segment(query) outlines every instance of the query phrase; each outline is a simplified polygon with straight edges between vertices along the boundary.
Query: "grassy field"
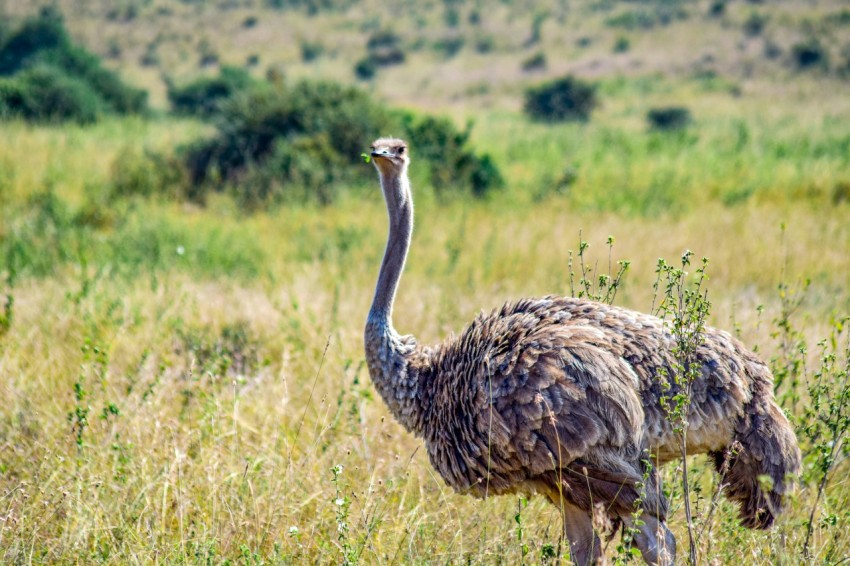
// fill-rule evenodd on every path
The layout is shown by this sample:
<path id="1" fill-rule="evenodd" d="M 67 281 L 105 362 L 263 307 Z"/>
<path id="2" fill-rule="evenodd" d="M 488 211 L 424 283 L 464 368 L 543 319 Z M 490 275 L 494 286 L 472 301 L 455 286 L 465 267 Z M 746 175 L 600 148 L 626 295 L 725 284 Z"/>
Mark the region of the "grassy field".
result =
<path id="1" fill-rule="evenodd" d="M 212 131 L 209 125 L 156 112 L 147 118 L 110 118 L 90 126 L 40 126 L 0 121 L 0 477 L 0 560 L 9 563 L 205 563 L 528 564 L 567 563 L 557 511 L 539 498 L 501 497 L 480 501 L 454 494 L 433 471 L 419 442 L 395 423 L 371 385 L 364 363 L 362 330 L 386 237 L 386 213 L 377 183 L 347 189 L 333 206 L 290 206 L 245 215 L 227 195 L 214 195 L 204 207 L 165 198 L 126 198 L 113 193 L 113 173 L 128 153 L 145 147 L 166 153 Z M 643 9 L 635 3 L 584 3 L 461 4 L 458 27 L 444 25 L 449 4 L 404 4 L 411 10 L 395 22 L 411 52 L 407 63 L 381 72 L 368 87 L 380 98 L 417 109 L 437 109 L 460 124 L 473 120 L 472 145 L 491 154 L 505 176 L 505 188 L 484 200 L 438 198 L 423 179 L 416 179 L 417 227 L 395 310 L 396 327 L 428 344 L 458 331 L 479 312 L 521 296 L 577 293 L 575 253 L 581 240 L 589 242 L 586 261 L 598 273 L 608 272 L 611 259 L 631 261 L 615 303 L 649 312 L 658 257 L 676 264 L 685 248 L 709 259 L 710 324 L 732 330 L 771 363 L 781 383 L 776 392 L 795 423 L 805 458 L 805 472 L 777 526 L 767 533 L 744 530 L 726 501 L 710 512 L 716 479 L 703 457 L 690 460 L 701 564 L 838 564 L 850 556 L 848 463 L 850 260 L 850 111 L 846 81 L 829 73 L 793 73 L 786 64 L 760 56 L 767 37 L 787 48 L 811 25 L 836 38 L 841 4 L 785 2 L 770 14 L 764 35 L 745 38 L 740 26 L 760 4 L 730 3 L 721 19 L 708 19 L 709 3 L 683 3 L 689 17 L 644 31 L 606 23 L 620 14 Z M 262 65 L 283 62 L 289 77 L 314 75 L 352 81 L 351 69 L 371 30 L 391 22 L 370 3 L 315 16 L 249 2 L 203 3 L 165 1 L 79 4 L 62 0 L 72 33 L 104 56 L 118 42 L 111 64 L 153 93 L 154 103 L 164 109 L 163 71 L 182 77 L 197 71 L 196 50 L 204 38 L 227 63 L 261 52 Z M 589 122 L 556 126 L 530 122 L 520 113 L 522 86 L 568 69 L 599 80 L 602 105 Z M 648 108 L 670 104 L 687 105 L 695 122 L 683 132 L 651 132 L 644 121 Z M 678 467 L 663 470 L 682 561 L 687 544 Z M 444 59 L 429 45 L 453 33 L 467 38 L 460 54 Z M 540 48 L 548 55 L 549 69 L 536 75 L 521 71 L 521 60 Z M 156 37 L 155 24 L 161 26 L 160 67 L 140 66 L 138 59 Z M 309 64 L 301 59 L 299 41 L 324 41 L 326 54 Z M 536 12 L 546 12 L 539 43 L 524 48 Z M 715 57 L 714 75 L 696 72 L 706 49 Z M 619 35 L 631 38 L 630 52 L 610 52 Z M 26 3 L 0 2 L 5 13 L 23 15 Z M 483 33 L 493 38 L 490 52 L 474 48 Z M 110 4 L 137 15 L 104 16 Z M 803 555 L 811 515 L 810 556 Z M 469 23 L 474 9 L 482 12 L 481 24 Z M 623 560 L 613 540 L 607 555 Z M 681 40 L 686 50 L 664 48 Z"/>

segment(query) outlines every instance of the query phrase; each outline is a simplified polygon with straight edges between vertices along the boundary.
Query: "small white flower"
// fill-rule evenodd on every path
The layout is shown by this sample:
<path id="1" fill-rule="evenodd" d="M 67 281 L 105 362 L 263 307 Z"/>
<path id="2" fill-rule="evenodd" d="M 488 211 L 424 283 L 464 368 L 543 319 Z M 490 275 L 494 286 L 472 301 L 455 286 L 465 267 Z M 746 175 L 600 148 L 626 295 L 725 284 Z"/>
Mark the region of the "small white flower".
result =
<path id="1" fill-rule="evenodd" d="M 181 256 L 185 254 L 185 247 L 181 245 L 178 245 L 176 249 L 176 253 Z"/>
<path id="2" fill-rule="evenodd" d="M 346 503 L 345 502 L 344 498 L 336 498 L 334 502 L 336 505 L 341 507 L 342 506 Z"/>
<path id="3" fill-rule="evenodd" d="M 297 526 L 291 526 L 288 531 L 289 535 L 292 536 L 296 536 L 299 534 L 299 530 Z"/>

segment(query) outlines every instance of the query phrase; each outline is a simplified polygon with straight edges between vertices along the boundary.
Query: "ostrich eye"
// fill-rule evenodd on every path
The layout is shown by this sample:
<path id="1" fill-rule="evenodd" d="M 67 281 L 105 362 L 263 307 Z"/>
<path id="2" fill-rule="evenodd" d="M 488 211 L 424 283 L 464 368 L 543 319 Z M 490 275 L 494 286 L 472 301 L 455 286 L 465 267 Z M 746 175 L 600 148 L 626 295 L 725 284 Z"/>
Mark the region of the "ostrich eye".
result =
<path id="1" fill-rule="evenodd" d="M 398 148 L 398 154 L 400 155 L 404 153 L 405 149 L 403 146 Z"/>

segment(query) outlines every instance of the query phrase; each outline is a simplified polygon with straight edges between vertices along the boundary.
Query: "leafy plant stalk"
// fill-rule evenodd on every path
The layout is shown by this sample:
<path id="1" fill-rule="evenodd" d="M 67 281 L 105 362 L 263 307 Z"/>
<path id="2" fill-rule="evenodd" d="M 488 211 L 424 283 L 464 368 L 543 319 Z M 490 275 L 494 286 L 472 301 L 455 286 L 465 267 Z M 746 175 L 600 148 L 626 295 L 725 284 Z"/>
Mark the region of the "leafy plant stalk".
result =
<path id="1" fill-rule="evenodd" d="M 690 489 L 687 459 L 687 443 L 688 417 L 692 395 L 692 387 L 700 372 L 697 353 L 704 340 L 705 323 L 710 310 L 710 305 L 704 285 L 707 279 L 706 270 L 709 261 L 704 257 L 695 272 L 696 279 L 690 286 L 686 281 L 694 253 L 687 249 L 681 256 L 681 267 L 673 267 L 660 258 L 656 269 L 657 277 L 654 287 L 657 295 L 660 289 L 664 292 L 656 313 L 668 323 L 675 344 L 673 348 L 674 364 L 668 377 L 663 386 L 665 393 L 661 398 L 662 406 L 679 441 L 680 455 L 682 459 L 682 483 L 684 506 L 689 542 L 689 564 L 695 565 L 697 548 L 693 518 L 690 502 Z"/>

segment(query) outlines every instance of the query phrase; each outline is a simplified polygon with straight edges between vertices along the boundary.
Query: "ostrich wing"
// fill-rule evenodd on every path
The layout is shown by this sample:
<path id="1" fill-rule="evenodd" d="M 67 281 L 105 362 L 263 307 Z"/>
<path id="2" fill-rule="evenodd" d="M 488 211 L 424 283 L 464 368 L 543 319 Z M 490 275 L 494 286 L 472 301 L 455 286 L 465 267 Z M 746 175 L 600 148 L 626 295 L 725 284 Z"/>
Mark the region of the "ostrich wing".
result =
<path id="1" fill-rule="evenodd" d="M 438 433 L 427 439 L 430 459 L 449 484 L 461 491 L 471 490 L 480 495 L 505 492 L 544 473 L 567 468 L 572 463 L 616 477 L 640 478 L 640 473 L 624 462 L 637 460 L 644 417 L 640 399 L 638 376 L 622 355 L 606 329 L 568 309 L 572 302 L 548 298 L 508 304 L 499 311 L 479 317 L 459 338 L 444 345 L 438 353 L 433 376 L 435 398 L 431 400 Z"/>

